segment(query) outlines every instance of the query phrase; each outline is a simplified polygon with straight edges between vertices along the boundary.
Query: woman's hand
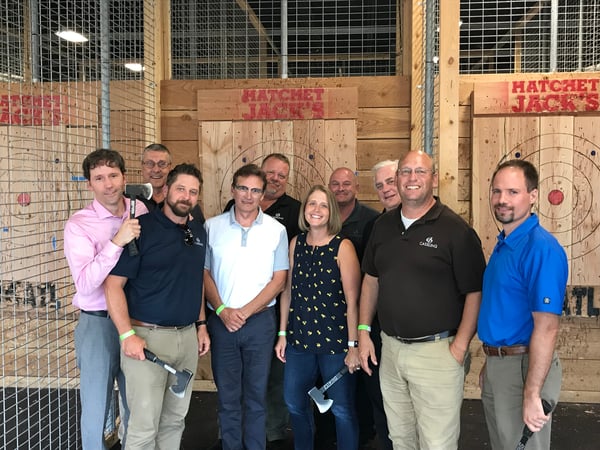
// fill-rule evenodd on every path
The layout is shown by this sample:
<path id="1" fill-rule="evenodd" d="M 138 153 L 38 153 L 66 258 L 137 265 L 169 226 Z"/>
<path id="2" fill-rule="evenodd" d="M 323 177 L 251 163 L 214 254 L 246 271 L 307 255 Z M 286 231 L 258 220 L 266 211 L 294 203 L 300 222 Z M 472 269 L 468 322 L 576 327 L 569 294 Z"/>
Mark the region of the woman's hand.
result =
<path id="1" fill-rule="evenodd" d="M 354 373 L 356 371 L 360 370 L 361 365 L 360 360 L 358 349 L 357 347 L 349 347 L 348 352 L 344 360 L 345 364 L 348 368 L 350 373 Z"/>

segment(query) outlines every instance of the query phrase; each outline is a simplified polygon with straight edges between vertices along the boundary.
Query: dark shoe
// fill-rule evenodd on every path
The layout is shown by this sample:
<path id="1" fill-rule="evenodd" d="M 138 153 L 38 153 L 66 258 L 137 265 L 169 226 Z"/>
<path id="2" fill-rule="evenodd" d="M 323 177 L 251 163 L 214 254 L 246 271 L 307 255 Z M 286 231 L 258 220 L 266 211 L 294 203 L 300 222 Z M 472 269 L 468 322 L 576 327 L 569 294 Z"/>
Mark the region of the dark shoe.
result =
<path id="1" fill-rule="evenodd" d="M 267 450 L 286 450 L 286 440 L 282 439 L 278 440 L 268 441 L 266 447 Z"/>

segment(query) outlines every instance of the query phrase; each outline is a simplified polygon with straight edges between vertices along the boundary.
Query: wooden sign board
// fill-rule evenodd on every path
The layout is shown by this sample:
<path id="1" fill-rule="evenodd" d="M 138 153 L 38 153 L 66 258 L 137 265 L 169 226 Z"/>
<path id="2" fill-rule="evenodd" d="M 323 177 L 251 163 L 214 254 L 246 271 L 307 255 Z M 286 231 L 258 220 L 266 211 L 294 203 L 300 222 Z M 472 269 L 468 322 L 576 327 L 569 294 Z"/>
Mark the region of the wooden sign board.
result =
<path id="1" fill-rule="evenodd" d="M 226 89 L 201 90 L 197 92 L 197 102 L 198 120 L 202 121 L 239 120 L 247 121 L 258 120 L 313 120 L 336 119 L 356 119 L 358 115 L 358 93 L 356 87 L 336 88 L 312 87 L 291 87 L 274 89 L 264 88 Z"/>
<path id="2" fill-rule="evenodd" d="M 593 113 L 598 114 L 600 110 L 600 76 L 582 73 L 578 78 L 551 78 L 541 76 L 537 79 L 515 79 L 507 81 L 484 83 L 477 83 L 474 88 L 473 101 L 473 115 L 554 114 L 574 114 Z"/>

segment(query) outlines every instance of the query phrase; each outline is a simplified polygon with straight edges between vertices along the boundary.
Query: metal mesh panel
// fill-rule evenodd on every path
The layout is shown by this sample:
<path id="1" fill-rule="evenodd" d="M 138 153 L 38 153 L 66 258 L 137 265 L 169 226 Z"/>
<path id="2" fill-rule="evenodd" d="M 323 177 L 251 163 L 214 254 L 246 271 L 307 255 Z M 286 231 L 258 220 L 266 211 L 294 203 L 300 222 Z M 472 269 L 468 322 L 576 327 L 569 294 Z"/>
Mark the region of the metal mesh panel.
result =
<path id="1" fill-rule="evenodd" d="M 282 17 L 281 0 L 209 0 L 202 2 L 191 0 L 173 0 L 171 9 L 172 33 L 172 74 L 175 79 L 271 78 L 286 75 L 290 77 L 324 77 L 386 75 L 395 75 L 396 41 L 396 0 L 373 0 L 358 2 L 347 0 L 328 0 L 316 2 L 287 1 L 287 20 Z M 286 53 L 284 41 L 288 43 Z"/>
<path id="2" fill-rule="evenodd" d="M 568 72 L 590 70 L 597 70 L 600 63 L 600 0 L 512 1 L 487 1 L 461 1 L 461 48 L 460 71 L 465 74 L 488 73 L 543 72 L 551 71 Z"/>
<path id="3" fill-rule="evenodd" d="M 92 199 L 82 175 L 81 162 L 95 148 L 109 146 L 121 152 L 127 161 L 129 182 L 139 180 L 139 155 L 148 135 L 153 133 L 155 114 L 148 106 L 154 103 L 153 67 L 138 73 L 125 68 L 124 64 L 152 59 L 153 48 L 144 48 L 144 31 L 153 30 L 153 14 L 144 7 L 144 0 L 114 1 L 56 0 L 1 1 L 0 6 L 0 377 L 0 448 L 11 449 L 34 448 L 54 449 L 81 448 L 79 427 L 78 372 L 75 359 L 73 332 L 79 315 L 70 303 L 74 291 L 71 275 L 63 255 L 63 228 L 67 219 Z M 66 29 L 76 30 L 88 38 L 87 42 L 75 43 L 62 40 L 54 33 Z M 109 98 L 102 97 L 102 69 L 108 74 Z M 115 432 L 114 418 L 107 422 L 106 432 Z M 103 42 L 102 22 L 108 31 Z"/>

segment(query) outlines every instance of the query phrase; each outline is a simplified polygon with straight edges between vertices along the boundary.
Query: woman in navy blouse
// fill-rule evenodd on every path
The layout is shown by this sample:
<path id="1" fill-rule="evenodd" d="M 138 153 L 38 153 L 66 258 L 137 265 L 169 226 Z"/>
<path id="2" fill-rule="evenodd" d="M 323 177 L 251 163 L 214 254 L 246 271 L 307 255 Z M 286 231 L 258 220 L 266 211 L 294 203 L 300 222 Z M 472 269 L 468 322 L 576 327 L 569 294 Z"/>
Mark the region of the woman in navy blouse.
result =
<path id="1" fill-rule="evenodd" d="M 275 349 L 278 358 L 285 363 L 284 382 L 284 398 L 289 409 L 296 450 L 313 450 L 314 423 L 311 400 L 307 393 L 315 384 L 320 373 L 323 380 L 328 380 L 346 364 L 351 374 L 360 368 L 357 342 L 358 301 L 361 275 L 358 259 L 352 243 L 339 235 L 342 223 L 338 207 L 333 195 L 325 186 L 317 185 L 310 190 L 302 204 L 299 225 L 303 232 L 291 240 L 290 247 L 290 267 L 287 284 L 280 298 L 281 317 L 279 336 Z M 338 449 L 354 450 L 358 448 L 358 423 L 355 407 L 355 377 L 347 374 L 328 390 L 327 394 L 333 401 L 332 412 L 335 418 Z"/>

